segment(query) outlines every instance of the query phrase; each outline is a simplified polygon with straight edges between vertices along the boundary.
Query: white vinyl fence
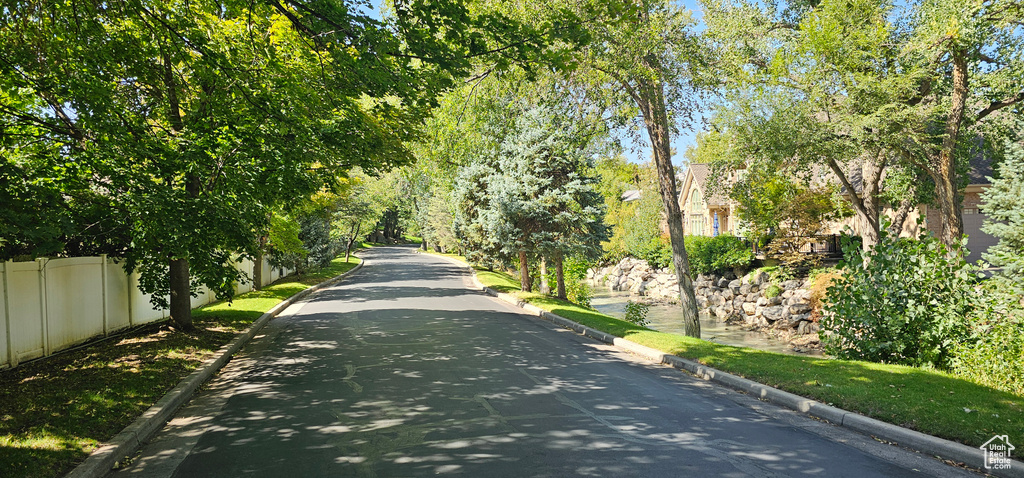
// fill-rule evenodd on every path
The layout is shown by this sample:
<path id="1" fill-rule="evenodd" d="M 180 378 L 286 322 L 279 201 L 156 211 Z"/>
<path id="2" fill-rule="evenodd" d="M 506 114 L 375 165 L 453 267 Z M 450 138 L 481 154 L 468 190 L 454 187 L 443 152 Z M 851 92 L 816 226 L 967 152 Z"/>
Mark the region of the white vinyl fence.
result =
<path id="1" fill-rule="evenodd" d="M 149 301 L 151 295 L 143 294 L 138 287 L 139 273 L 127 274 L 121 264 L 104 256 L 0 263 L 0 359 L 0 368 L 15 367 L 20 362 L 49 355 L 93 338 L 107 335 L 120 329 L 162 320 L 168 317 L 168 310 L 154 310 Z M 262 266 L 262 285 L 266 285 L 291 272 L 271 267 L 264 258 Z M 214 302 L 215 296 L 203 287 L 198 297 L 192 299 L 192 308 Z M 246 259 L 235 265 L 253 279 L 253 262 Z M 236 284 L 236 294 L 252 290 L 252 283 Z"/>

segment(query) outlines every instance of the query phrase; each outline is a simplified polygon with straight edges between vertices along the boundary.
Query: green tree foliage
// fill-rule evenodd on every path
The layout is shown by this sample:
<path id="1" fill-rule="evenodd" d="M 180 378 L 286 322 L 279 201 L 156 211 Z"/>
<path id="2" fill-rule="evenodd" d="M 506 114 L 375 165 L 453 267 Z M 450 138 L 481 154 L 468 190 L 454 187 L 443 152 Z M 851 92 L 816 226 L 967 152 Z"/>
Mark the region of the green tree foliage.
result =
<path id="1" fill-rule="evenodd" d="M 105 197 L 126 238 L 120 245 L 129 267 L 142 271 L 142 288 L 153 295 L 155 305 L 171 307 L 171 315 L 180 328 L 191 328 L 189 296 L 202 283 L 222 297 L 230 297 L 233 282 L 244 279 L 229 264 L 236 253 L 258 255 L 269 210 L 334 184 L 335 177 L 358 165 L 370 173 L 410 162 L 411 156 L 401 142 L 408 140 L 439 94 L 468 72 L 473 58 L 495 55 L 503 62 L 539 60 L 548 50 L 538 47 L 553 38 L 572 46 L 576 30 L 547 24 L 517 23 L 504 16 L 473 14 L 462 1 L 400 2 L 384 23 L 363 14 L 364 2 L 345 0 L 314 2 L 117 1 L 76 3 L 18 0 L 6 3 L 0 25 L 0 130 L 5 150 L 37 148 L 56 165 L 73 164 L 68 177 L 88 180 L 87 186 L 73 188 Z M 21 238 L 4 238 L 4 245 L 19 243 L 18 250 L 32 254 L 69 252 L 53 245 L 62 235 L 87 229 L 60 225 L 32 230 Z M 64 198 L 79 202 L 64 179 L 53 183 Z M 35 172 L 24 159 L 4 160 L 22 170 L 15 177 Z M 39 185 L 52 176 L 46 172 L 21 183 Z M 12 189 L 4 194 L 26 202 L 25 194 Z M 31 219 L 23 213 L 12 218 L 22 224 Z M 23 202 L 10 210 L 29 210 Z M 75 208 L 87 212 L 90 202 Z"/>
<path id="2" fill-rule="evenodd" d="M 947 247 L 930 234 L 913 240 L 892 237 L 883 230 L 879 241 L 869 253 L 848 244 L 844 248 L 846 259 L 841 278 L 828 288 L 820 335 L 824 351 L 838 358 L 949 368 L 954 350 L 968 338 L 970 319 L 979 304 L 975 289 L 977 278 L 975 269 L 959 255 L 949 256 Z"/>
<path id="3" fill-rule="evenodd" d="M 608 237 L 604 220 L 603 199 L 595 189 L 596 179 L 587 174 L 592 167 L 581 153 L 586 144 L 570 135 L 571 129 L 545 107 L 532 107 L 517 119 L 515 124 L 518 131 L 505 138 L 497 155 L 462 169 L 455 195 L 458 206 L 456 222 L 458 234 L 472 251 L 508 261 L 518 257 L 523 291 L 532 289 L 527 259 L 538 254 L 553 259 L 559 269 L 563 257 L 576 256 L 595 258 L 600 255 L 600 242 Z M 565 298 L 564 283 L 559 288 L 561 297 Z"/>
<path id="4" fill-rule="evenodd" d="M 851 214 L 837 190 L 822 186 L 808 186 L 801 181 L 792 179 L 793 175 L 784 170 L 766 170 L 763 164 L 752 164 L 732 187 L 730 197 L 738 203 L 738 214 L 745 236 L 750 240 L 766 247 L 766 254 L 789 265 L 796 265 L 817 259 L 815 255 L 806 255 L 801 252 L 807 245 L 818 240 L 832 225 Z"/>
<path id="5" fill-rule="evenodd" d="M 924 172 L 931 180 L 904 182 L 903 187 L 917 185 L 933 188 L 920 197 L 913 191 L 898 191 L 887 198 L 901 211 L 898 218 L 918 200 L 933 197 L 942 215 L 943 242 L 952 247 L 962 234 L 958 191 L 977 136 L 996 137 L 1023 97 L 1020 64 L 1024 61 L 1020 25 L 1022 10 L 1011 1 L 929 0 L 906 2 L 875 0 L 769 3 L 740 0 L 707 0 L 705 19 L 728 67 L 722 74 L 731 92 L 720 114 L 719 129 L 736 138 L 745 160 L 766 161 L 773 167 L 792 162 L 832 171 L 846 190 L 860 193 L 847 197 L 867 228 L 864 247 L 872 245 L 880 227 L 880 200 L 886 195 L 880 189 L 886 168 L 896 164 Z"/>
<path id="6" fill-rule="evenodd" d="M 985 232 L 999 238 L 998 244 L 989 249 L 985 257 L 992 264 L 1003 268 L 1003 275 L 1019 286 L 1024 284 L 1024 146 L 1018 143 L 1009 145 L 1007 158 L 998 167 L 998 174 L 996 178 L 991 179 L 992 185 L 982 194 L 983 208 L 989 219 L 983 227 Z"/>
<path id="7" fill-rule="evenodd" d="M 1009 145 L 1007 158 L 999 165 L 997 177 L 992 178 L 992 186 L 983 193 L 984 209 L 989 219 L 982 229 L 1000 239 L 999 243 L 990 249 L 984 258 L 1001 268 L 987 283 L 981 293 L 985 299 L 979 305 L 976 319 L 972 324 L 972 335 L 957 349 L 954 364 L 954 372 L 979 383 L 1024 396 L 1024 303 L 1021 299 L 1024 295 L 1024 150 L 1019 143 Z"/>

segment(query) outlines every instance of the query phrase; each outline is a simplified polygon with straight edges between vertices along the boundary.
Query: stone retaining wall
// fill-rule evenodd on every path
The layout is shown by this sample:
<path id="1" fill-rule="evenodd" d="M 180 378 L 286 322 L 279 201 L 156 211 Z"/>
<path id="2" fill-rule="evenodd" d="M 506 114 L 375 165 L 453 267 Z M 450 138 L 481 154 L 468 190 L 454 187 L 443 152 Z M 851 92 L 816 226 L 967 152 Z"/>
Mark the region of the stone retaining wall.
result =
<path id="1" fill-rule="evenodd" d="M 776 284 L 778 294 L 768 298 L 771 283 L 767 274 L 752 272 L 738 278 L 734 274 L 718 275 L 698 275 L 694 282 L 697 303 L 701 310 L 723 321 L 743 323 L 755 328 L 772 329 L 785 333 L 798 335 L 816 334 L 819 328 L 817 322 L 812 319 L 810 300 L 810 280 L 790 280 Z M 625 258 L 617 264 L 589 270 L 587 278 L 592 287 L 606 287 L 614 291 L 627 291 L 634 295 L 657 301 L 678 302 L 678 279 L 666 269 L 653 269 L 644 260 Z"/>

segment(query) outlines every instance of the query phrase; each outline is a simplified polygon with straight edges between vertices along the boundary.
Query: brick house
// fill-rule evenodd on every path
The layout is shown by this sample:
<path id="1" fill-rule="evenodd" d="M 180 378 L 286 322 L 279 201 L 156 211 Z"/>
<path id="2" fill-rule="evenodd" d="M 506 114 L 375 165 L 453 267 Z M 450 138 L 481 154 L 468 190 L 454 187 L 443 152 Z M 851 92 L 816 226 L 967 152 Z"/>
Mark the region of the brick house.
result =
<path id="1" fill-rule="evenodd" d="M 743 231 L 737 212 L 738 204 L 726 195 L 727 187 L 742 174 L 742 170 L 729 173 L 724 179 L 725 184 L 714 185 L 708 182 L 712 180 L 711 167 L 707 164 L 690 164 L 682 176 L 679 200 L 685 234 L 709 236 L 725 233 L 741 236 Z M 980 230 L 986 217 L 982 211 L 980 194 L 991 184 L 987 178 L 993 175 L 990 158 L 978 154 L 972 161 L 968 186 L 962 191 L 963 197 L 962 208 L 964 231 L 968 236 L 969 261 L 974 262 L 980 260 L 983 252 L 998 242 L 996 238 Z M 916 236 L 921 226 L 936 235 L 940 234 L 941 222 L 936 208 L 923 204 L 913 210 L 905 223 L 901 236 Z M 829 226 L 829 234 L 840 234 L 848 225 L 857 235 L 866 227 L 855 216 Z M 883 213 L 892 216 L 892 207 L 883 207 Z M 856 178 L 852 178 L 855 187 L 860 186 Z M 924 218 L 922 226 L 917 225 L 920 217 Z M 830 177 L 830 172 L 822 177 Z"/>

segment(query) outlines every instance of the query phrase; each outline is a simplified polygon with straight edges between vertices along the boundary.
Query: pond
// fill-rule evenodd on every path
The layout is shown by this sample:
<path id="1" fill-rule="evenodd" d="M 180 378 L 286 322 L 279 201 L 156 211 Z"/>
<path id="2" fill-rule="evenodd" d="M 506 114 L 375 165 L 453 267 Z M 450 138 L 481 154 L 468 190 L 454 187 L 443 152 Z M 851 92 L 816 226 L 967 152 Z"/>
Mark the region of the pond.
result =
<path id="1" fill-rule="evenodd" d="M 798 355 L 821 355 L 818 351 L 802 349 L 798 352 L 789 343 L 774 338 L 760 332 L 747 330 L 739 325 L 730 325 L 702 313 L 701 317 L 701 337 L 706 340 L 727 345 L 748 347 L 763 350 Z M 684 333 L 679 306 L 670 304 L 651 304 L 648 314 L 649 328 L 662 332 L 680 334 Z M 600 312 L 618 318 L 623 318 L 626 302 L 632 297 L 626 291 L 611 291 L 603 289 L 592 289 L 593 297 L 590 305 Z"/>

